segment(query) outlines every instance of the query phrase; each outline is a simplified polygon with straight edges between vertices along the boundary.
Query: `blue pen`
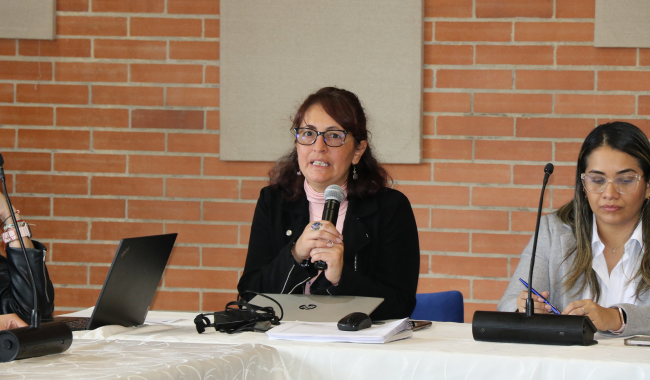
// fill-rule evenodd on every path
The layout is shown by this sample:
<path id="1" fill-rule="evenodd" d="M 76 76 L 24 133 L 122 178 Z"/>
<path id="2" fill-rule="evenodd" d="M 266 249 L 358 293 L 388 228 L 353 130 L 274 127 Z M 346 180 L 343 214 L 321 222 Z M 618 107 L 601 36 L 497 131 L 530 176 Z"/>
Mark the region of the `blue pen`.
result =
<path id="1" fill-rule="evenodd" d="M 542 298 L 543 302 L 551 307 L 552 311 L 556 314 L 561 314 L 556 308 L 556 307 L 549 302 L 542 296 L 533 288 L 531 289 L 532 293 L 541 298 Z M 519 281 L 520 280 L 526 288 L 528 288 L 528 284 L 522 279 L 520 277 Z"/>

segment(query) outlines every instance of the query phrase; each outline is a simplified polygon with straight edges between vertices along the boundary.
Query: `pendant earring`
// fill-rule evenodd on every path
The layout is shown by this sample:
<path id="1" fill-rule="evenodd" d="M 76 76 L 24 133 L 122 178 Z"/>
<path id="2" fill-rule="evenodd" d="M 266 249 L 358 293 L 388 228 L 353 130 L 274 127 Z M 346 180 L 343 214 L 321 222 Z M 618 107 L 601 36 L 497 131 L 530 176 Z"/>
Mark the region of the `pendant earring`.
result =
<path id="1" fill-rule="evenodd" d="M 353 174 L 352 178 L 355 180 L 359 179 L 358 178 L 358 175 L 356 171 L 356 167 L 357 166 L 353 165 Z"/>
<path id="2" fill-rule="evenodd" d="M 298 170 L 296 174 L 298 175 L 296 176 L 302 176 L 302 174 L 300 170 Z"/>

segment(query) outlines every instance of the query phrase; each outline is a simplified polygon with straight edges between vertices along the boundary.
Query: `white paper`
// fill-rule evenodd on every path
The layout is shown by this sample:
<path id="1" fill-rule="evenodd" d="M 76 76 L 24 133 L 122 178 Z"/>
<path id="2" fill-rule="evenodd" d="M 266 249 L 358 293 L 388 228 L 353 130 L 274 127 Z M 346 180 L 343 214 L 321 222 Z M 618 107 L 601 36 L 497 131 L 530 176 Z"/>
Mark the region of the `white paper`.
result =
<path id="1" fill-rule="evenodd" d="M 277 339 L 312 342 L 339 342 L 362 343 L 384 343 L 400 339 L 404 339 L 413 335 L 409 318 L 403 319 L 381 325 L 374 325 L 369 328 L 358 331 L 342 331 L 338 329 L 336 322 L 321 323 L 315 322 L 287 322 L 266 332 L 270 339 Z"/>

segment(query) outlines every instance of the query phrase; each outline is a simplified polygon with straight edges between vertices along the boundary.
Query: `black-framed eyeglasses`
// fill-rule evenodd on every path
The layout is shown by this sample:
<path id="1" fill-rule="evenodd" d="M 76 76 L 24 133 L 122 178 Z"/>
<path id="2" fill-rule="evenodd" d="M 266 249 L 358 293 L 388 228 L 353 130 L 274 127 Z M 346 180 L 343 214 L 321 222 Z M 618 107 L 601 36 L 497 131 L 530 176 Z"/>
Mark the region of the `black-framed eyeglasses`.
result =
<path id="1" fill-rule="evenodd" d="M 621 194 L 629 194 L 634 193 L 637 189 L 640 181 L 643 176 L 639 176 L 638 174 L 624 174 L 615 176 L 614 179 L 609 180 L 604 175 L 596 174 L 590 174 L 582 173 L 581 176 L 582 181 L 585 188 L 588 192 L 596 194 L 603 193 L 610 182 L 613 184 L 616 191 Z"/>
<path id="2" fill-rule="evenodd" d="M 341 147 L 345 142 L 348 131 L 340 130 L 329 130 L 324 132 L 320 132 L 310 128 L 304 128 L 293 128 L 297 142 L 302 145 L 310 145 L 314 144 L 319 136 L 322 136 L 325 144 L 330 147 Z"/>

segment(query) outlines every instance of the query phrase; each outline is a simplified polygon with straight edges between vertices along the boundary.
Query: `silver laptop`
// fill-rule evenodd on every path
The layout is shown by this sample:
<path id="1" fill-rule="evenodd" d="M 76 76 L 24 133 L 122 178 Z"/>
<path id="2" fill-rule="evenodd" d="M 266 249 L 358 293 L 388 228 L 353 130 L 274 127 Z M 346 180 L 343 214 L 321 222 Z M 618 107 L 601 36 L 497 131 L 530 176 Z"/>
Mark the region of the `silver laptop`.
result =
<path id="1" fill-rule="evenodd" d="M 385 299 L 372 297 L 350 296 L 314 295 L 292 294 L 264 294 L 274 299 L 282 306 L 284 313 L 283 321 L 329 322 L 337 322 L 346 315 L 353 312 L 362 312 L 370 315 Z M 249 303 L 264 307 L 269 306 L 273 307 L 278 317 L 281 315 L 278 305 L 265 297 L 255 296 Z"/>

